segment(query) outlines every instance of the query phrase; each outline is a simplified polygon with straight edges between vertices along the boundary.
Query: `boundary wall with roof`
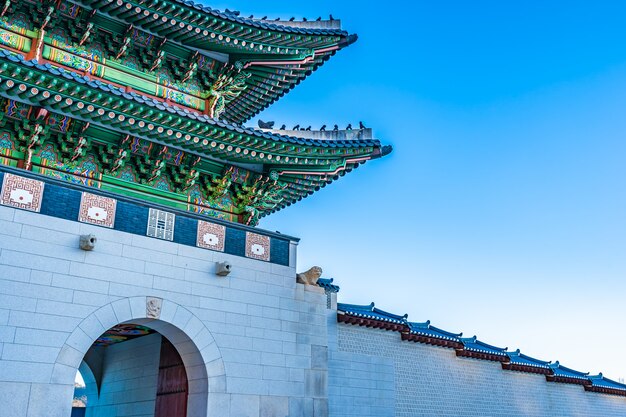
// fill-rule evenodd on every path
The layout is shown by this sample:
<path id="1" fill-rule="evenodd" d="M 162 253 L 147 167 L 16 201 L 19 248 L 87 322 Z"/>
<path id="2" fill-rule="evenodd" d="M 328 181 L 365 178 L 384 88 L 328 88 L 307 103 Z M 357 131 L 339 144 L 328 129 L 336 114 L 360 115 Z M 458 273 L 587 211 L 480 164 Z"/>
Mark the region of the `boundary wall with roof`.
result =
<path id="1" fill-rule="evenodd" d="M 559 365 L 533 359 L 511 351 L 506 359 L 497 360 L 497 348 L 483 343 L 473 338 L 461 338 L 433 327 L 428 323 L 409 323 L 406 316 L 397 316 L 369 306 L 338 305 L 332 301 L 328 316 L 329 342 L 329 397 L 330 415 L 334 417 L 363 416 L 391 417 L 426 416 L 556 416 L 626 416 L 626 387 L 600 376 L 589 376 Z M 417 330 L 418 325 L 432 330 Z"/>

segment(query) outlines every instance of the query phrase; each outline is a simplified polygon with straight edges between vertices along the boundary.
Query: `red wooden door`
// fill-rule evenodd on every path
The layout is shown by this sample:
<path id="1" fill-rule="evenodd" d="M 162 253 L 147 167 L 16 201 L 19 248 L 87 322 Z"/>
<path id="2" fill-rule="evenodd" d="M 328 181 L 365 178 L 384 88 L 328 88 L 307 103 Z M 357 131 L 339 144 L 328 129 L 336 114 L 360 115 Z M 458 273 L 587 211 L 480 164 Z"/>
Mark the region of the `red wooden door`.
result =
<path id="1" fill-rule="evenodd" d="M 181 358 L 175 347 L 163 336 L 161 348 L 155 412 L 155 417 L 186 417 L 188 389 L 188 382 L 186 372 Z"/>

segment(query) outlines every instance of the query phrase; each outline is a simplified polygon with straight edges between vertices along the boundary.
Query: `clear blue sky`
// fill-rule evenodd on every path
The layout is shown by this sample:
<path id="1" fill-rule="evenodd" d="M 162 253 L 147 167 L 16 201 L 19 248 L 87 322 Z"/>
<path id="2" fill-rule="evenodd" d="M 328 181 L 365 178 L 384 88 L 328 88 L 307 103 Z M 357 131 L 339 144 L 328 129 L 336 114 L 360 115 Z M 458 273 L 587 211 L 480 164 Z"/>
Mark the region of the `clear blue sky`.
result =
<path id="1" fill-rule="evenodd" d="M 453 331 L 457 331 L 546 360 L 560 360 L 563 365 L 613 378 L 626 378 L 626 358 L 621 351 L 626 344 L 626 114 L 626 2 L 540 1 L 519 2 L 485 1 L 420 1 L 385 2 L 320 0 L 315 2 L 230 0 L 210 3 L 212 7 L 238 9 L 246 15 L 316 18 L 330 13 L 342 19 L 344 28 L 359 35 L 359 42 L 338 54 L 303 83 L 260 116 L 263 120 L 316 126 L 365 122 L 383 143 L 395 146 L 392 156 L 369 163 L 300 203 L 261 221 L 261 227 L 301 237 L 299 270 L 318 265 L 342 287 L 339 301 L 364 304 L 375 300 L 378 307 Z"/>

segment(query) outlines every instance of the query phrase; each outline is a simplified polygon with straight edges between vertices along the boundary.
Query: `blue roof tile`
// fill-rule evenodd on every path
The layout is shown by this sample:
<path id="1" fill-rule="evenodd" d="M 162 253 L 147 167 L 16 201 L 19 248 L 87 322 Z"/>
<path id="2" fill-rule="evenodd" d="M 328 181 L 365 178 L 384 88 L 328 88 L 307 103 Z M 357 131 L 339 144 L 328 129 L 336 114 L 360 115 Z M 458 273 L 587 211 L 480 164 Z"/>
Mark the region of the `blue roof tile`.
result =
<path id="1" fill-rule="evenodd" d="M 407 324 L 407 319 L 408 315 L 406 314 L 402 316 L 392 314 L 376 308 L 373 302 L 368 305 L 355 305 L 339 303 L 338 306 L 338 310 L 356 317 L 369 318 L 367 319 L 377 320 L 399 324 Z"/>
<path id="2" fill-rule="evenodd" d="M 474 336 L 470 338 L 461 338 L 459 339 L 463 345 L 465 350 L 481 353 L 492 355 L 507 356 L 507 348 L 500 348 L 483 342 L 479 340 Z"/>
<path id="3" fill-rule="evenodd" d="M 568 378 L 578 379 L 583 380 L 588 380 L 588 372 L 585 373 L 568 368 L 561 365 L 558 360 L 553 364 L 549 365 L 555 377 Z"/>
<path id="4" fill-rule="evenodd" d="M 597 374 L 599 375 L 591 376 L 586 377 L 591 383 L 593 387 L 603 388 L 624 391 L 626 394 L 626 385 L 612 380 L 604 377 L 602 373 Z"/>
<path id="5" fill-rule="evenodd" d="M 317 282 L 317 285 L 325 289 L 325 291 L 330 292 L 336 293 L 339 292 L 340 288 L 338 285 L 333 284 L 334 279 L 332 278 L 328 279 L 324 278 L 319 278 Z"/>
<path id="6" fill-rule="evenodd" d="M 546 361 L 539 360 L 523 354 L 522 354 L 518 348 L 515 352 L 506 352 L 506 354 L 509 358 L 512 365 L 525 366 L 541 368 L 546 369 L 550 369 L 550 361 L 546 362 Z"/>
<path id="7" fill-rule="evenodd" d="M 410 331 L 410 333 L 427 337 L 430 337 L 459 342 L 462 335 L 462 333 L 454 333 L 448 332 L 430 325 L 430 321 L 422 323 L 410 322 L 408 324 Z"/>

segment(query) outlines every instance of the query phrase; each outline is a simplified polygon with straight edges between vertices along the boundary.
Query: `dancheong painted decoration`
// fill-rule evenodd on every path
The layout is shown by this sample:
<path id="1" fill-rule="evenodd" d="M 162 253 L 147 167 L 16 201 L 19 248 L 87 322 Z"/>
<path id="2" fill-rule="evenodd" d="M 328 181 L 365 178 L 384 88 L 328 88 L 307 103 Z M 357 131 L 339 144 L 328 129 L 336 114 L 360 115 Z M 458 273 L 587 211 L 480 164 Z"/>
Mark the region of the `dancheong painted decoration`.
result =
<path id="1" fill-rule="evenodd" d="M 255 130 L 242 125 L 289 91 L 336 53 L 357 39 L 341 29 L 339 21 L 296 22 L 272 21 L 241 17 L 235 12 L 223 12 L 179 0 L 122 0 L 44 1 L 8 0 L 0 6 L 0 164 L 26 169 L 44 175 L 244 224 L 256 225 L 260 218 L 299 201 L 367 161 L 387 154 L 392 150 L 373 138 L 370 129 L 315 131 L 272 129 L 272 123 Z"/>

